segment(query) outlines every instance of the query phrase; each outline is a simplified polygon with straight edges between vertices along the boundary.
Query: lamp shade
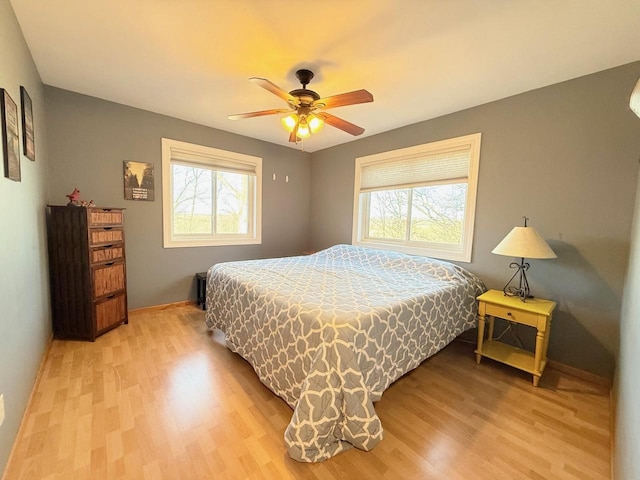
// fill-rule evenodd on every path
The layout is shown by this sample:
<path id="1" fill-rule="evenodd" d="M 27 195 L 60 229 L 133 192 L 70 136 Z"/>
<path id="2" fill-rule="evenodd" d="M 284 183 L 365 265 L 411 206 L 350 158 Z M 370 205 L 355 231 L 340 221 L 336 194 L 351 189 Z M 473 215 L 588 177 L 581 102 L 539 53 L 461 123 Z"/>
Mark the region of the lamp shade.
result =
<path id="1" fill-rule="evenodd" d="M 295 114 L 290 114 L 290 115 L 283 117 L 281 120 L 283 126 L 288 132 L 292 132 L 294 128 L 298 122 L 298 116 Z"/>
<path id="2" fill-rule="evenodd" d="M 492 253 L 507 256 L 523 258 L 542 259 L 557 258 L 556 254 L 533 227 L 524 226 L 526 227 L 514 227 L 511 231 L 492 251 Z"/>
<path id="3" fill-rule="evenodd" d="M 321 117 L 318 116 L 314 114 L 309 116 L 308 120 L 308 124 L 310 129 L 313 134 L 318 133 L 322 128 L 324 124 L 324 122 Z"/>
<path id="4" fill-rule="evenodd" d="M 305 118 L 304 117 L 299 120 L 297 133 L 297 137 L 300 138 L 307 138 L 309 137 L 311 132 L 310 131 L 309 126 Z"/>

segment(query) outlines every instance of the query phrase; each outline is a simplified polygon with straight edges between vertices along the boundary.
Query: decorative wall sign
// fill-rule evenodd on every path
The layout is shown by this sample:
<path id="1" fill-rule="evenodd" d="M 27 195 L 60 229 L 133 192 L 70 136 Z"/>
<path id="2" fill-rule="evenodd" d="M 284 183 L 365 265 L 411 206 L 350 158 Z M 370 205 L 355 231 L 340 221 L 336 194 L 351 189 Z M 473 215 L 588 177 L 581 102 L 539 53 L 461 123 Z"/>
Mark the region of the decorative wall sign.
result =
<path id="1" fill-rule="evenodd" d="M 17 105 L 11 98 L 8 92 L 4 89 L 0 89 L 0 111 L 2 134 L 2 147 L 4 162 L 5 177 L 15 181 L 21 181 L 19 142 L 18 117 Z"/>
<path id="2" fill-rule="evenodd" d="M 31 99 L 26 90 L 22 85 L 20 88 L 22 113 L 22 136 L 23 154 L 32 161 L 36 161 L 35 160 L 34 122 L 33 115 L 32 103 Z"/>
<path id="3" fill-rule="evenodd" d="M 153 173 L 154 165 L 149 163 L 130 161 L 123 161 L 124 173 L 124 200 L 143 200 L 154 201 L 154 177 Z"/>

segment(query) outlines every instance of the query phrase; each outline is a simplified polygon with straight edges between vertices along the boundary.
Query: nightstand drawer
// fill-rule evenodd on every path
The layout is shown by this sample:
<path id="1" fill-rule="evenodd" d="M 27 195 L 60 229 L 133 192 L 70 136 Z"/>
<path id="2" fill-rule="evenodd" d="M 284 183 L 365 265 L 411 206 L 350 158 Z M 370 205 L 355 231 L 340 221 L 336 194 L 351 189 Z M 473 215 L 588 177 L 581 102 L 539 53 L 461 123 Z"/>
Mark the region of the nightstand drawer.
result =
<path id="1" fill-rule="evenodd" d="M 494 304 L 486 304 L 486 315 L 501 318 L 510 321 L 514 321 L 520 324 L 528 325 L 537 328 L 539 316 L 537 314 Z"/>

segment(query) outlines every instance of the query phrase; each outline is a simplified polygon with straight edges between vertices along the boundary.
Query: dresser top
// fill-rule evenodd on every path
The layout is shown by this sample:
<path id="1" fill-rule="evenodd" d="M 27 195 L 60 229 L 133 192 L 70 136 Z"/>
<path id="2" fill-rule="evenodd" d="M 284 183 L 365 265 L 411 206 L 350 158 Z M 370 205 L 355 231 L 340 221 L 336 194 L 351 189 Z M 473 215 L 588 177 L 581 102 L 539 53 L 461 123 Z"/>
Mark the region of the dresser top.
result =
<path id="1" fill-rule="evenodd" d="M 47 207 L 52 208 L 67 208 L 90 209 L 94 209 L 107 211 L 114 210 L 126 210 L 126 208 L 120 207 L 102 207 L 94 206 L 88 207 L 90 206 L 76 205 L 55 205 L 47 204 Z"/>

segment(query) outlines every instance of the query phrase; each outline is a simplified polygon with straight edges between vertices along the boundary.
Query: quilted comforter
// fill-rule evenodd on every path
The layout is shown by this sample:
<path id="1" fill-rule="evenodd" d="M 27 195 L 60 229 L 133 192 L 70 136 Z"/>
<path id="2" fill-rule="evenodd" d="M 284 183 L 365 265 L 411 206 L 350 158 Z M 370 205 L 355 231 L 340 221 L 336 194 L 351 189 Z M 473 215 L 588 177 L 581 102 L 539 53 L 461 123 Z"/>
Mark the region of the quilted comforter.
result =
<path id="1" fill-rule="evenodd" d="M 299 461 L 315 462 L 324 460 L 352 446 L 368 451 L 381 440 L 383 430 L 373 406 L 390 384 L 451 342 L 456 336 L 475 325 L 477 309 L 476 296 L 486 290 L 481 280 L 466 270 L 453 264 L 428 258 L 346 245 L 338 245 L 309 256 L 230 262 L 215 265 L 208 270 L 206 324 L 225 333 L 228 348 L 245 358 L 253 367 L 261 381 L 293 409 L 293 416 L 285 432 L 285 440 L 290 456 Z"/>

